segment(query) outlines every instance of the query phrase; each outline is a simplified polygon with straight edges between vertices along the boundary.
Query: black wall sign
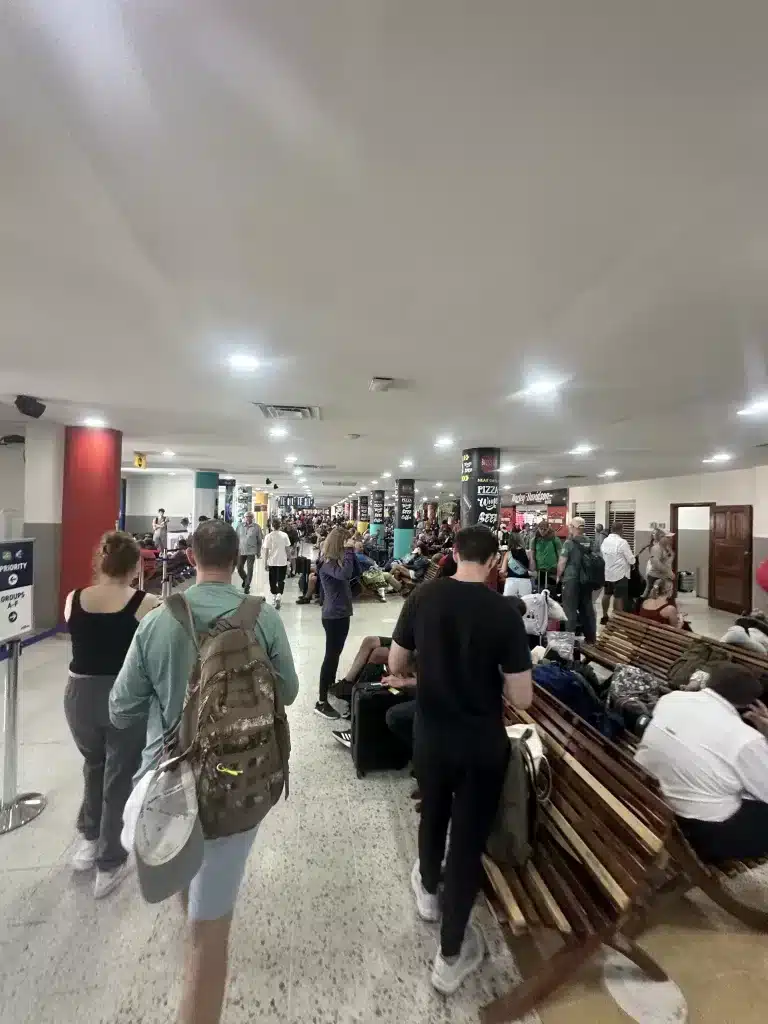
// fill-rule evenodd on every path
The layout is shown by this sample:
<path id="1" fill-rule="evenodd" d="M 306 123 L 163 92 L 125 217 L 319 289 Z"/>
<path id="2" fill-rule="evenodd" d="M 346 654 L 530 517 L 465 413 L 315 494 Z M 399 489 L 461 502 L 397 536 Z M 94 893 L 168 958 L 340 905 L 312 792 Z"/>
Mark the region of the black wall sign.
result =
<path id="1" fill-rule="evenodd" d="M 415 481 L 412 479 L 401 479 L 397 481 L 397 496 L 396 519 L 395 528 L 413 530 L 415 526 L 414 505 Z"/>
<path id="2" fill-rule="evenodd" d="M 544 490 L 538 490 L 513 493 L 509 492 L 504 495 L 504 503 L 509 506 L 513 505 L 518 506 L 532 505 L 553 506 L 568 506 L 568 489 L 559 489 L 550 491 Z"/>
<path id="3" fill-rule="evenodd" d="M 462 458 L 461 511 L 460 516 L 462 526 L 481 524 L 494 530 L 498 527 L 500 503 L 499 472 L 499 450 L 491 448 L 465 449 Z"/>
<path id="4" fill-rule="evenodd" d="M 382 490 L 376 490 L 372 492 L 372 524 L 381 525 L 384 521 L 384 496 L 385 492 Z"/>
<path id="5" fill-rule="evenodd" d="M 369 522 L 369 499 L 368 495 L 361 495 L 359 502 L 359 521 L 364 522 Z"/>
<path id="6" fill-rule="evenodd" d="M 351 499 L 351 505 L 350 516 L 353 521 L 358 521 L 358 499 Z"/>

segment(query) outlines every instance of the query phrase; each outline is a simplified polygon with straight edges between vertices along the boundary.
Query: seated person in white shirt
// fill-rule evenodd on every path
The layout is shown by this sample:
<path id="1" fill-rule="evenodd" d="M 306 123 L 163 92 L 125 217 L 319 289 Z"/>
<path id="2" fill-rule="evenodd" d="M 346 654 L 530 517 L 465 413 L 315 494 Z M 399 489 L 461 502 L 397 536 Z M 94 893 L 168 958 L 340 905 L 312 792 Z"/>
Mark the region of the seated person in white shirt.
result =
<path id="1" fill-rule="evenodd" d="M 635 561 L 635 557 L 627 541 L 622 537 L 622 524 L 614 521 L 607 536 L 599 548 L 605 564 L 605 583 L 602 601 L 602 612 L 601 625 L 607 624 L 611 596 L 614 600 L 614 611 L 619 612 L 629 609 L 629 586 L 630 572 Z"/>
<path id="2" fill-rule="evenodd" d="M 675 691 L 660 698 L 634 759 L 659 780 L 664 799 L 675 812 L 680 828 L 703 861 L 713 864 L 768 855 L 768 709 L 759 701 L 764 691 L 760 680 L 747 669 L 728 662 L 713 664 L 706 687 L 698 692 Z"/>

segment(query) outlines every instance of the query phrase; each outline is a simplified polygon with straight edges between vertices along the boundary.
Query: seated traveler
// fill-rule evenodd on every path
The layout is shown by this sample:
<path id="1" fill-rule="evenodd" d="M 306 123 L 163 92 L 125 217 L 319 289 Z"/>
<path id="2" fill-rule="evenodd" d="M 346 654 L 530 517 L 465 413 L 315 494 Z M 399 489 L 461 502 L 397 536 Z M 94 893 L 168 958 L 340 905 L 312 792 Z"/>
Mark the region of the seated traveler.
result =
<path id="1" fill-rule="evenodd" d="M 679 627 L 682 623 L 682 617 L 676 605 L 673 582 L 665 578 L 657 578 L 651 589 L 649 596 L 642 600 L 637 612 L 639 616 L 664 624 Z"/>
<path id="2" fill-rule="evenodd" d="M 381 599 L 385 600 L 386 589 L 389 588 L 393 591 L 398 592 L 402 591 L 402 584 L 392 573 L 384 571 L 374 560 L 364 553 L 364 544 L 358 540 L 355 544 L 355 558 L 359 571 L 360 578 L 363 586 L 376 592 Z"/>
<path id="3" fill-rule="evenodd" d="M 400 563 L 395 563 L 392 567 L 392 575 L 399 581 L 411 588 L 422 580 L 431 563 L 426 545 L 421 543 L 416 545 L 413 551 Z"/>
<path id="4" fill-rule="evenodd" d="M 732 859 L 759 858 L 768 854 L 768 709 L 759 701 L 763 691 L 761 681 L 747 669 L 725 661 L 712 665 L 706 687 L 696 692 L 678 691 L 662 696 L 644 733 L 635 756 L 638 763 L 658 779 L 666 801 L 675 812 L 682 831 L 701 858 L 715 864 Z"/>

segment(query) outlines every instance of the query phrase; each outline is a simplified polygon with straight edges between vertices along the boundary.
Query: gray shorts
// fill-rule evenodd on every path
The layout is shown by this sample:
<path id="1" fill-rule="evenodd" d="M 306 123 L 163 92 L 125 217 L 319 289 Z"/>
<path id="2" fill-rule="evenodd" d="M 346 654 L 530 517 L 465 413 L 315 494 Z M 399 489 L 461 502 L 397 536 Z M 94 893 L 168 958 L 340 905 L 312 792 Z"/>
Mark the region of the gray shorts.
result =
<path id="1" fill-rule="evenodd" d="M 207 921 L 216 920 L 232 914 L 249 855 L 259 826 L 249 831 L 217 839 L 205 840 L 203 864 L 189 885 L 188 918 L 195 921 Z"/>

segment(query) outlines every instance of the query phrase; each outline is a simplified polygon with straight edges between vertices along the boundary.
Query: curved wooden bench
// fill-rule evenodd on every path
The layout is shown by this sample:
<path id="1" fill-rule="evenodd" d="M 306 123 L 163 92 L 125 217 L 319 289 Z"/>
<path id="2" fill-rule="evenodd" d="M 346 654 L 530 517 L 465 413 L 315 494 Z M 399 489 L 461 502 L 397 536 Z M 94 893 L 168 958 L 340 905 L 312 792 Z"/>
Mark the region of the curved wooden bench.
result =
<path id="1" fill-rule="evenodd" d="M 523 869 L 504 869 L 486 856 L 484 860 L 491 908 L 511 937 L 546 929 L 559 933 L 561 947 L 524 982 L 482 1009 L 483 1024 L 496 1024 L 519 1019 L 565 983 L 605 944 L 623 953 L 654 980 L 666 980 L 666 973 L 624 930 L 654 894 L 657 882 L 669 860 L 668 846 L 675 827 L 673 814 L 660 797 L 655 784 L 629 757 L 538 687 L 529 713 L 507 708 L 508 721 L 535 723 L 543 742 L 553 775 L 552 797 L 542 812 L 539 837 L 533 857 Z"/>

